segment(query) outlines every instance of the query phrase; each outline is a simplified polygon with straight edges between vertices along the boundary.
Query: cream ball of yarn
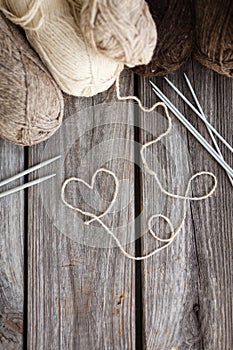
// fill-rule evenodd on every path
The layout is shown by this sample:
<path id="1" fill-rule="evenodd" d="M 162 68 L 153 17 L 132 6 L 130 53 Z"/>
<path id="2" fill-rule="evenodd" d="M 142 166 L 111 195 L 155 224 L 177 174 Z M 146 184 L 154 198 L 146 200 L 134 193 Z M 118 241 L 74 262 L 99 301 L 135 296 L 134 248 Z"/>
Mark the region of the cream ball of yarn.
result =
<path id="1" fill-rule="evenodd" d="M 153 55 L 157 40 L 157 32 L 155 23 L 150 13 L 147 3 L 143 0 L 123 0 L 119 1 L 113 0 L 84 0 L 81 12 L 81 28 L 86 39 L 97 52 L 115 60 L 121 62 L 130 67 L 138 65 L 144 65 L 149 63 Z M 75 2 L 80 0 L 71 0 Z"/>
<path id="2" fill-rule="evenodd" d="M 123 69 L 123 65 L 95 52 L 87 43 L 80 29 L 80 24 L 74 18 L 71 12 L 71 8 L 67 0 L 22 0 L 18 1 L 12 0 L 1 0 L 1 9 L 12 22 L 19 25 L 25 30 L 28 41 L 38 54 L 62 90 L 68 94 L 79 96 L 92 96 L 98 93 L 106 90 L 113 84 L 120 73 Z"/>

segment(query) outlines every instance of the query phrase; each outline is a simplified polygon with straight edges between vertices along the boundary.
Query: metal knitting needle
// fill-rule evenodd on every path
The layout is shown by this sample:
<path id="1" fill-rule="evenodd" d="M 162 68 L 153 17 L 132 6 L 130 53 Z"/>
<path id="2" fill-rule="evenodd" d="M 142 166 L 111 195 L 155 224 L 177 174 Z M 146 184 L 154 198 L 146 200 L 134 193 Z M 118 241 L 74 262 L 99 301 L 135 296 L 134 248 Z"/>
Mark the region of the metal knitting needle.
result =
<path id="1" fill-rule="evenodd" d="M 202 114 L 203 120 L 208 130 L 212 140 L 214 144 L 217 151 L 222 158 L 224 158 L 223 157 L 220 150 L 218 145 L 214 137 L 212 130 L 209 128 L 207 123 L 205 122 L 208 122 L 206 117 L 201 106 L 197 97 L 192 86 L 190 81 L 185 73 L 184 72 L 184 77 L 192 95 L 198 108 L 200 113 Z"/>
<path id="2" fill-rule="evenodd" d="M 213 148 L 203 137 L 192 125 L 181 113 L 171 102 L 162 92 L 151 80 L 150 82 L 151 84 L 155 93 L 167 106 L 186 127 L 192 134 L 202 145 L 215 159 L 223 168 L 233 176 L 233 169 L 222 159 L 220 157 L 216 151 Z"/>
<path id="3" fill-rule="evenodd" d="M 1 187 L 13 181 L 26 175 L 43 167 L 44 167 L 49 164 L 61 158 L 61 155 L 60 155 L 48 160 L 47 160 L 32 167 L 13 176 L 7 179 L 0 182 L 0 187 Z"/>
<path id="4" fill-rule="evenodd" d="M 218 133 L 218 132 L 203 116 L 192 104 L 182 93 L 167 77 L 164 77 L 164 78 L 167 82 L 173 89 L 173 90 L 177 92 L 177 93 L 189 106 L 205 123 L 211 130 L 225 145 L 233 154 L 233 147 L 223 138 L 221 134 Z"/>
<path id="5" fill-rule="evenodd" d="M 206 121 L 207 119 L 201 106 L 198 99 L 196 94 L 193 88 L 189 79 L 185 73 L 184 72 L 184 77 L 192 95 L 198 108 L 204 119 Z M 224 159 L 220 149 L 217 143 L 211 130 L 206 123 L 205 123 L 208 130 L 210 136 L 220 157 L 223 159 Z M 229 173 L 227 171 L 227 174 L 231 183 L 232 187 L 233 185 L 233 179 Z"/>
<path id="6" fill-rule="evenodd" d="M 0 193 L 0 198 L 2 198 L 9 195 L 17 192 L 24 189 L 35 185 L 45 181 L 57 175 L 55 174 L 51 174 L 53 175 L 46 176 L 32 181 L 24 184 L 15 188 L 8 190 L 2 193 Z"/>

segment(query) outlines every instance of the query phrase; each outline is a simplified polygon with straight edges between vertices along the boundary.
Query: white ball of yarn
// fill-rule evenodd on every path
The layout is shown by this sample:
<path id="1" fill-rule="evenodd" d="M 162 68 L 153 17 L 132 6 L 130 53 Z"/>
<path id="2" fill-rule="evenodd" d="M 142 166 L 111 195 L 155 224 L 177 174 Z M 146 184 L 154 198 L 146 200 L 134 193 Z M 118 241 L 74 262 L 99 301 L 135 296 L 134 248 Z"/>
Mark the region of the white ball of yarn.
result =
<path id="1" fill-rule="evenodd" d="M 24 28 L 28 40 L 43 61 L 58 84 L 63 91 L 69 94 L 77 96 L 92 96 L 100 92 L 107 90 L 115 81 L 123 69 L 123 65 L 95 52 L 86 42 L 80 29 L 79 23 L 75 20 L 71 12 L 71 8 L 66 0 L 22 0 L 18 1 L 12 0 L 2 0 L 1 9 L 7 16 L 10 20 Z"/>
<path id="2" fill-rule="evenodd" d="M 81 28 L 86 39 L 97 52 L 115 60 L 121 62 L 130 67 L 138 65 L 145 65 L 149 63 L 153 55 L 157 40 L 157 32 L 155 24 L 145 0 L 123 0 L 119 1 L 113 0 L 83 0 L 81 15 Z M 73 2 L 78 2 L 81 0 L 69 0 Z"/>

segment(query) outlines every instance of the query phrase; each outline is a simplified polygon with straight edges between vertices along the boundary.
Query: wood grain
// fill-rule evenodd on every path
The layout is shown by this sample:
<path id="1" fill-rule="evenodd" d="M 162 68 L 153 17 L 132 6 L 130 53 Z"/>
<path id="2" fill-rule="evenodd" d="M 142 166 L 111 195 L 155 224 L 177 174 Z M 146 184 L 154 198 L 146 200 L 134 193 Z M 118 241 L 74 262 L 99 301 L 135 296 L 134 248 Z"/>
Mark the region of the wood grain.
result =
<path id="1" fill-rule="evenodd" d="M 188 203 L 185 225 L 170 247 L 144 262 L 134 262 L 125 258 L 109 236 L 95 222 L 85 228 L 82 223 L 87 217 L 64 210 L 60 203 L 60 191 L 63 180 L 71 176 L 81 177 L 90 183 L 93 174 L 98 168 L 103 166 L 116 172 L 123 190 L 119 194 L 114 211 L 105 216 L 104 223 L 112 227 L 122 243 L 130 242 L 124 248 L 133 255 L 146 254 L 159 246 L 149 234 L 147 225 L 150 215 L 161 213 L 168 216 L 176 226 L 180 221 L 183 202 L 162 195 L 154 179 L 144 171 L 139 154 L 140 145 L 164 131 L 167 125 L 162 109 L 158 110 L 160 114 L 143 115 L 133 103 L 117 103 L 114 88 L 91 99 L 66 97 L 66 111 L 65 122 L 60 131 L 47 142 L 30 148 L 28 152 L 19 147 L 0 140 L 1 180 L 27 167 L 64 151 L 62 161 L 48 167 L 30 178 L 57 172 L 57 178 L 50 182 L 0 200 L 0 350 L 20 350 L 24 347 L 33 350 L 77 349 L 176 350 L 232 350 L 233 338 L 233 268 L 232 249 L 233 233 L 232 188 L 225 173 L 178 121 L 172 116 L 173 125 L 172 132 L 158 144 L 150 147 L 146 153 L 149 164 L 157 173 L 163 185 L 167 190 L 183 194 L 190 176 L 201 170 L 212 171 L 218 177 L 218 188 L 212 197 L 204 201 Z M 188 74 L 209 120 L 232 145 L 233 115 L 233 81 L 217 74 L 189 60 L 183 68 L 169 77 L 191 99 L 182 76 L 183 71 Z M 110 176 L 104 174 L 96 178 L 95 196 L 82 185 L 70 184 L 67 189 L 66 197 L 73 205 L 96 210 L 99 201 L 98 212 L 105 210 L 113 195 L 114 182 Z M 150 106 L 156 99 L 150 88 L 148 80 L 142 80 L 135 86 L 131 74 L 125 73 L 122 82 L 122 94 L 132 94 L 137 88 L 144 105 Z M 172 91 L 162 78 L 153 79 L 209 141 L 209 136 L 205 127 Z M 206 178 L 192 183 L 190 194 L 194 196 L 207 191 L 212 183 Z M 156 221 L 152 228 L 162 237 L 168 236 L 169 227 L 162 221 Z M 222 146 L 223 156 L 233 167 L 233 156 Z"/>
<path id="2" fill-rule="evenodd" d="M 184 193 L 181 185 L 187 183 L 188 177 L 201 170 L 211 171 L 217 175 L 219 183 L 216 193 L 207 200 L 199 202 L 190 202 L 185 225 L 172 246 L 142 264 L 142 269 L 143 349 L 153 350 L 188 349 L 232 349 L 232 265 L 232 205 L 232 188 L 225 174 L 216 163 L 197 142 L 179 123 L 173 115 L 173 134 L 181 135 L 181 139 L 174 136 L 172 142 L 164 141 L 166 152 L 163 145 L 154 147 L 162 169 L 159 173 L 165 187 L 175 192 Z M 201 103 L 212 124 L 232 143 L 232 80 L 220 76 L 190 61 L 183 69 L 176 73 L 171 75 L 171 80 L 184 91 L 189 91 L 182 81 L 182 70 L 192 78 Z M 143 214 L 141 220 L 141 228 L 145 227 L 149 215 L 158 209 L 153 201 L 156 197 L 162 203 L 161 195 L 152 178 L 146 180 L 142 177 L 142 190 L 141 197 L 143 203 L 153 203 Z M 162 78 L 152 79 L 161 87 L 164 92 L 180 109 L 184 110 L 202 134 L 208 137 L 206 129 L 175 95 Z M 163 214 L 167 214 L 175 221 L 173 214 L 180 216 L 180 205 L 174 203 L 170 200 L 164 200 Z M 142 81 L 140 90 L 142 99 L 149 105 L 157 99 L 152 95 L 147 81 Z M 211 186 L 211 181 L 206 180 L 193 183 L 191 194 L 195 195 L 206 192 Z M 142 238 L 142 250 L 144 254 L 156 246 L 146 233 Z M 158 123 L 155 119 L 151 121 L 151 130 L 158 131 Z M 156 226 L 163 238 L 166 226 L 161 224 Z M 141 132 L 142 143 L 149 138 L 148 133 Z M 189 157 L 188 168 L 186 161 L 180 158 L 180 154 Z M 152 158 L 151 166 L 155 168 L 159 162 Z M 141 115 L 141 127 L 144 128 L 145 121 Z M 227 160 L 232 163 L 232 157 L 227 156 Z M 171 148 L 176 149 L 172 153 Z"/>
<path id="3" fill-rule="evenodd" d="M 23 348 L 23 315 L 24 293 L 24 237 L 25 233 L 24 218 L 24 193 L 20 192 L 4 198 L 0 200 L 0 255 L 0 350 L 19 350 Z M 0 177 L 2 180 L 11 176 L 24 169 L 24 149 L 1 140 L 0 145 L 1 173 Z M 12 188 L 22 183 L 23 179 L 0 189 L 3 191 L 8 188 Z"/>
<path id="4" fill-rule="evenodd" d="M 204 157 L 201 153 L 201 148 L 197 148 L 195 143 L 191 138 L 190 143 L 190 150 L 192 157 L 193 171 L 196 171 L 201 163 L 203 168 L 211 169 L 216 175 L 218 179 L 218 187 L 214 197 L 205 202 L 201 203 L 191 203 L 192 220 L 194 225 L 195 243 L 198 267 L 198 294 L 199 302 L 198 309 L 198 314 L 200 326 L 200 332 L 202 339 L 202 349 L 214 349 L 218 350 L 223 349 L 232 350 L 233 338 L 233 283 L 232 274 L 233 254 L 231 249 L 233 242 L 233 212 L 232 207 L 233 189 L 224 171 L 219 167 L 215 161 L 206 155 Z M 200 73 L 201 79 L 195 79 L 194 83 L 197 91 L 202 91 L 201 95 L 199 92 L 200 101 L 211 122 L 222 135 L 227 139 L 230 144 L 233 144 L 232 132 L 233 128 L 233 111 L 232 107 L 233 95 L 233 83 L 232 79 L 226 78 L 208 70 L 203 68 L 196 64 L 193 70 L 195 78 Z M 221 147 L 224 156 L 231 166 L 233 166 L 233 157 L 225 147 Z M 202 128 L 206 135 L 208 137 L 206 131 Z M 198 189 L 195 185 L 194 190 Z M 202 221 L 198 218 L 204 218 Z"/>
<path id="5" fill-rule="evenodd" d="M 43 207 L 38 189 L 34 188 L 29 191 L 29 215 L 28 219 L 29 231 L 28 258 L 28 348 L 33 349 L 135 349 L 135 312 L 134 263 L 123 256 L 118 249 L 95 247 L 95 243 L 87 245 L 85 238 L 88 234 L 88 227 L 82 233 L 75 221 L 70 220 L 63 214 L 62 218 L 71 230 L 75 231 L 78 239 L 72 239 L 57 229 Z M 133 110 L 130 106 L 123 111 L 121 107 L 116 108 L 117 113 L 106 116 L 106 120 L 117 124 L 95 126 L 98 117 L 98 109 L 100 104 L 116 101 L 114 87 L 113 89 L 92 99 L 80 99 L 67 97 L 66 106 L 66 119 L 73 115 L 82 130 L 87 130 L 85 134 L 77 138 L 76 142 L 72 145 L 63 160 L 65 170 L 64 179 L 71 176 L 79 176 L 90 182 L 94 171 L 100 166 L 104 166 L 114 171 L 120 179 L 124 178 L 133 184 L 134 169 L 128 160 L 133 154 L 133 147 L 127 140 L 133 140 L 133 134 L 130 120 L 133 125 Z M 125 190 L 123 204 L 129 202 L 125 213 L 106 216 L 106 222 L 115 227 L 128 222 L 134 217 L 134 200 L 128 201 L 134 197 L 130 190 Z M 98 184 L 101 195 L 109 201 L 111 196 L 113 183 L 110 178 L 107 183 L 98 179 Z M 112 139 L 122 138 L 125 154 L 125 159 L 118 159 L 118 150 L 111 147 Z M 40 158 L 44 145 L 31 148 L 29 158 L 31 163 L 37 162 Z M 123 78 L 123 93 L 132 93 L 132 83 L 130 75 Z M 72 130 L 68 128 L 62 138 L 58 140 L 58 148 L 49 151 L 56 153 L 62 144 L 68 142 Z M 93 162 L 87 162 L 82 173 L 80 165 L 88 154 Z M 127 113 L 129 126 L 121 123 L 121 114 Z M 106 234 L 101 238 L 105 246 L 110 243 L 109 239 Z M 128 234 L 132 236 L 134 232 L 126 227 L 124 240 Z M 113 161 L 105 161 L 105 152 L 110 154 Z M 127 247 L 128 251 L 134 254 L 134 243 Z M 85 108 L 89 108 L 86 113 L 86 118 L 82 119 L 81 114 Z M 99 234 L 98 224 L 92 223 L 96 229 L 95 235 Z M 50 206 L 54 206 L 54 200 L 51 194 Z M 67 198 L 75 203 L 78 198 Z M 122 203 L 120 199 L 119 208 Z M 98 153 L 102 149 L 102 153 Z"/>

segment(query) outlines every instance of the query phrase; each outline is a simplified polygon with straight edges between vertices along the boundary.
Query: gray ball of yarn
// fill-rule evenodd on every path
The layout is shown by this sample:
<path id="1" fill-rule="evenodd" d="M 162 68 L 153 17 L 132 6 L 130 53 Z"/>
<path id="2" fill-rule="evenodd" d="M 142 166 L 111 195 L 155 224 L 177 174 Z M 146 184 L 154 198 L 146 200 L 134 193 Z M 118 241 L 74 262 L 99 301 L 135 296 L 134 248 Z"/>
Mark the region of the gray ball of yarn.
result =
<path id="1" fill-rule="evenodd" d="M 49 138 L 59 127 L 62 121 L 64 104 L 62 93 L 36 54 L 31 48 L 24 36 L 16 26 L 6 19 L 4 15 L 0 13 L 0 72 L 1 76 L 0 83 L 0 137 L 15 143 L 19 145 L 30 146 L 45 140 Z"/>

